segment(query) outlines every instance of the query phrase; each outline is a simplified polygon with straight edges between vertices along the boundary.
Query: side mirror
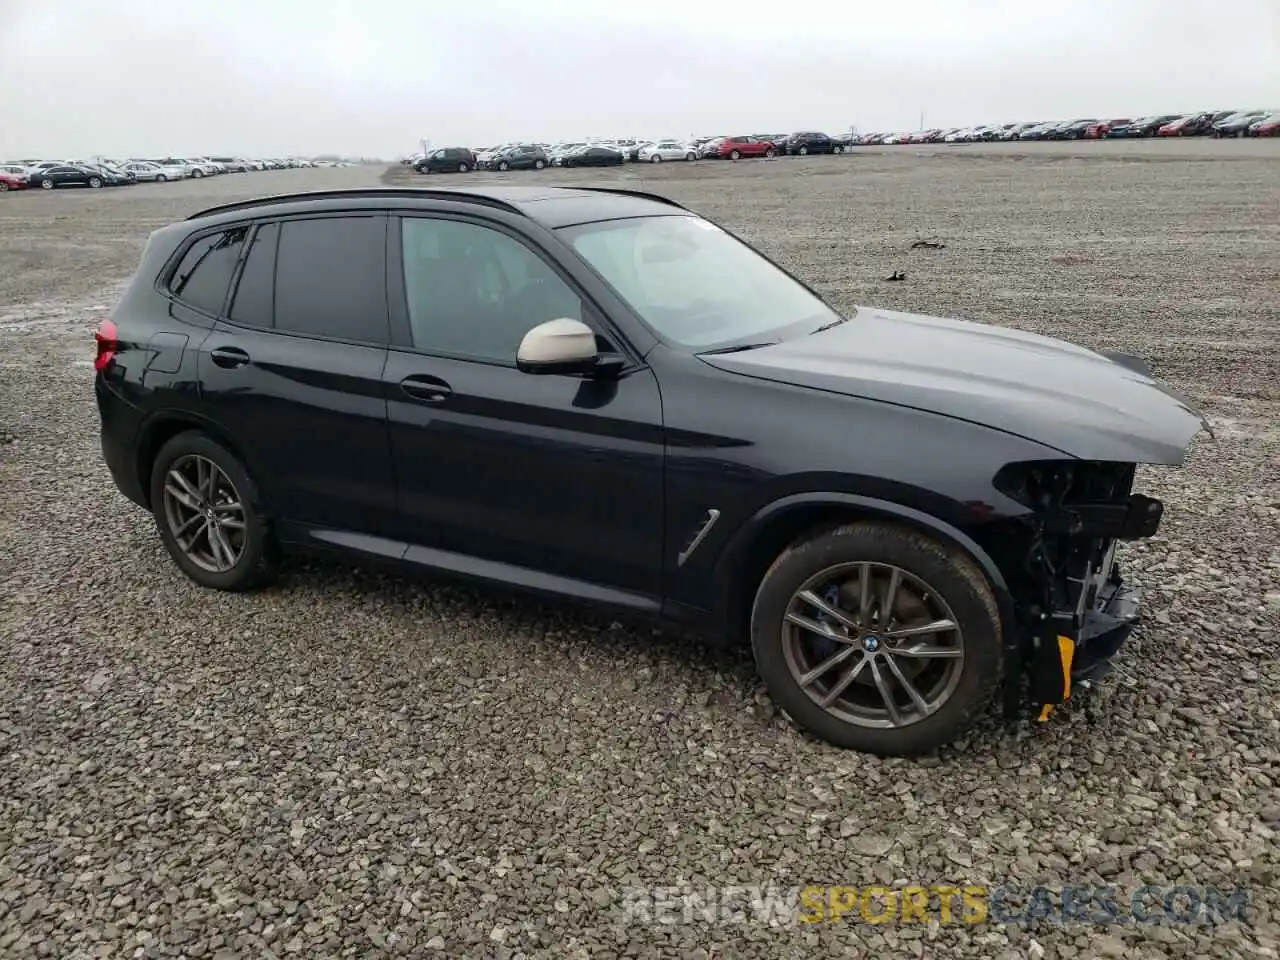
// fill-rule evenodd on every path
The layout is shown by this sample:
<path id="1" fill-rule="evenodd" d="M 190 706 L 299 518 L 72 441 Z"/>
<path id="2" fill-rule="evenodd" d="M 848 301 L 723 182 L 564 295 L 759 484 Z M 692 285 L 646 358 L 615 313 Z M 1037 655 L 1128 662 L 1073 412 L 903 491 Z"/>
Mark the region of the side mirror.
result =
<path id="1" fill-rule="evenodd" d="M 542 323 L 527 332 L 522 340 L 517 353 L 517 368 L 526 373 L 543 374 L 561 374 L 582 373 L 596 371 L 601 361 L 594 332 L 585 324 L 575 319 L 561 318 Z"/>

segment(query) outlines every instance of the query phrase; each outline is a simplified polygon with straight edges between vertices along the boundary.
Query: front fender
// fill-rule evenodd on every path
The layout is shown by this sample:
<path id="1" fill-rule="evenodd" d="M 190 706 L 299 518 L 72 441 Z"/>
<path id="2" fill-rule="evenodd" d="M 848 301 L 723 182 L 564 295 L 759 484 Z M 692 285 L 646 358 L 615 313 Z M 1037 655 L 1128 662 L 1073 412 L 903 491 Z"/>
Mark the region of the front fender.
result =
<path id="1" fill-rule="evenodd" d="M 843 509 L 866 516 L 898 521 L 925 531 L 963 551 L 978 564 L 990 582 L 999 610 L 1005 649 L 1017 649 L 1017 632 L 1013 599 L 1004 576 L 991 556 L 970 536 L 956 527 L 932 515 L 901 504 L 856 494 L 809 492 L 785 496 L 762 507 L 738 528 L 717 559 L 714 576 L 720 608 L 717 612 L 721 622 L 728 622 L 737 573 L 750 546 L 767 529 L 790 513 L 809 510 L 813 507 Z"/>

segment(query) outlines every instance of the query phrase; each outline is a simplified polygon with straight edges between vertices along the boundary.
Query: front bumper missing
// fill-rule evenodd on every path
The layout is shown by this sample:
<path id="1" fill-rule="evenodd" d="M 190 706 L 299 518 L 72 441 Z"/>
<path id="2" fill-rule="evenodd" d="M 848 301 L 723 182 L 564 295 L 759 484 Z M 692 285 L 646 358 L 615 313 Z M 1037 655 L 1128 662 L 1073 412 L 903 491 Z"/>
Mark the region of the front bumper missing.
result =
<path id="1" fill-rule="evenodd" d="M 1048 720 L 1056 705 L 1066 702 L 1076 689 L 1085 688 L 1111 671 L 1113 659 L 1140 620 L 1140 592 L 1135 588 L 1125 586 L 1116 571 L 1112 570 L 1098 587 L 1092 607 L 1081 614 L 1063 613 L 1043 616 L 1032 635 L 1030 656 L 1027 664 L 1032 702 L 1039 706 L 1038 721 Z"/>

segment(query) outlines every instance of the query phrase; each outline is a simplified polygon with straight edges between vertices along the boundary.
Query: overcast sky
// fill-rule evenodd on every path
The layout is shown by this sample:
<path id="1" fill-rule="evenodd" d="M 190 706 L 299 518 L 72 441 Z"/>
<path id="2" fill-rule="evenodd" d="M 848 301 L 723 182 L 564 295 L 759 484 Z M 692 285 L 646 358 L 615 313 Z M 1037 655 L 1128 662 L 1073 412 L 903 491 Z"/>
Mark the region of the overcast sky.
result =
<path id="1" fill-rule="evenodd" d="M 359 153 L 391 157 L 411 150 L 419 140 L 477 146 L 505 139 L 783 132 L 799 129 L 915 129 L 922 109 L 926 126 L 1037 119 L 1111 116 L 1280 104 L 1280 0 L 685 0 L 481 0 L 454 4 L 441 0 L 124 0 L 0 1 L 0 158 L 86 155 Z"/>

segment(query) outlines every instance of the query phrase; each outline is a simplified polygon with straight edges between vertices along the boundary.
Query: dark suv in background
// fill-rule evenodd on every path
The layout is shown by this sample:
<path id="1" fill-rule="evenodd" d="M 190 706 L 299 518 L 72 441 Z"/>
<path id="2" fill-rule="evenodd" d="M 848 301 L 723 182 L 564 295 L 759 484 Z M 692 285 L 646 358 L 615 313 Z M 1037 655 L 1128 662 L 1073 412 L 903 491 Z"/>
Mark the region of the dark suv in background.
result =
<path id="1" fill-rule="evenodd" d="M 477 162 L 475 154 L 469 149 L 464 147 L 450 147 L 437 149 L 424 157 L 415 164 L 414 168 L 418 173 L 447 172 L 455 172 L 464 173 L 477 169 Z"/>
<path id="2" fill-rule="evenodd" d="M 389 189 L 295 195 L 216 207 L 151 234 L 132 282 L 97 333 L 96 386 L 104 458 L 121 492 L 152 512 L 167 550 L 186 575 L 206 587 L 239 591 L 270 579 L 284 550 L 308 551 L 495 582 L 748 639 L 771 696 L 789 717 L 830 742 L 884 754 L 918 753 L 953 739 L 981 714 L 997 690 L 1032 701 L 1042 719 L 1077 686 L 1101 675 L 1137 620 L 1137 594 L 1122 580 L 1115 545 L 1157 532 L 1161 503 L 1132 492 L 1136 463 L 1178 464 L 1203 421 L 1133 357 L 1103 354 L 1013 329 L 864 308 L 843 316 L 793 276 L 719 226 L 664 198 L 625 190 L 493 186 L 465 191 Z"/>
<path id="3" fill-rule="evenodd" d="M 842 148 L 838 142 L 825 133 L 811 132 L 797 132 L 786 137 L 782 145 L 788 155 L 826 154 L 841 152 Z"/>
<path id="4" fill-rule="evenodd" d="M 515 169 L 532 169 L 541 170 L 550 165 L 550 158 L 546 152 L 541 146 L 532 144 L 521 144 L 503 151 L 489 158 L 486 162 L 486 169 L 503 171 Z"/>

